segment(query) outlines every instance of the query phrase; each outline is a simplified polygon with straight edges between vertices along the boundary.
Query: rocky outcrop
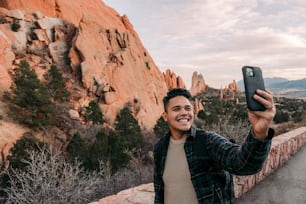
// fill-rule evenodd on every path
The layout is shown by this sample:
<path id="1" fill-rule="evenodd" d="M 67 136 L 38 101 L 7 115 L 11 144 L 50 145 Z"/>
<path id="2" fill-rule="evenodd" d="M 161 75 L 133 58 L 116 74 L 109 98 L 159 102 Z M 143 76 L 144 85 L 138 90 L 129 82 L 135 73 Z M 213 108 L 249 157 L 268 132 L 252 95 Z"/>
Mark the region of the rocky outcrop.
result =
<path id="1" fill-rule="evenodd" d="M 169 69 L 167 69 L 163 74 L 166 84 L 168 89 L 175 88 L 186 88 L 186 87 L 181 77 L 180 76 L 176 76 L 176 74 Z"/>
<path id="2" fill-rule="evenodd" d="M 231 82 L 228 86 L 223 89 L 221 89 L 220 94 L 220 99 L 223 100 L 236 100 L 236 96 L 235 98 L 237 92 L 240 93 L 241 91 L 237 85 L 236 81 L 234 79 L 233 82 Z"/>
<path id="3" fill-rule="evenodd" d="M 129 189 L 122 191 L 115 195 L 109 196 L 100 200 L 95 202 L 91 202 L 90 204 L 139 204 L 147 204 L 154 203 L 154 190 L 153 185 L 154 184 L 150 183 L 149 184 L 145 184 Z"/>
<path id="4" fill-rule="evenodd" d="M 235 80 L 234 80 L 228 85 L 228 89 L 235 92 L 241 92 L 240 88 L 237 86 L 237 84 Z"/>
<path id="5" fill-rule="evenodd" d="M 80 0 L 69 1 L 65 0 L 58 0 L 10 1 L 0 1 L 1 10 L 0 39 L 0 94 L 9 89 L 12 80 L 10 74 L 21 60 L 27 60 L 41 79 L 52 63 L 61 68 L 67 81 L 67 86 L 71 92 L 74 111 L 78 111 L 80 107 L 87 105 L 92 99 L 97 99 L 107 122 L 112 123 L 120 109 L 128 103 L 138 108 L 134 115 L 144 129 L 151 129 L 162 112 L 162 99 L 168 89 L 163 75 L 156 65 L 148 52 L 143 46 L 136 32 L 126 16 L 122 16 L 99 0 L 84 1 Z M 21 28 L 16 32 L 11 31 L 11 23 L 17 21 Z M 181 78 L 177 77 L 177 86 L 184 86 Z"/>
<path id="6" fill-rule="evenodd" d="M 192 84 L 190 90 L 191 95 L 194 96 L 200 93 L 203 93 L 205 91 L 206 87 L 205 81 L 203 76 L 201 76 L 203 75 L 197 72 L 194 72 L 192 76 Z"/>

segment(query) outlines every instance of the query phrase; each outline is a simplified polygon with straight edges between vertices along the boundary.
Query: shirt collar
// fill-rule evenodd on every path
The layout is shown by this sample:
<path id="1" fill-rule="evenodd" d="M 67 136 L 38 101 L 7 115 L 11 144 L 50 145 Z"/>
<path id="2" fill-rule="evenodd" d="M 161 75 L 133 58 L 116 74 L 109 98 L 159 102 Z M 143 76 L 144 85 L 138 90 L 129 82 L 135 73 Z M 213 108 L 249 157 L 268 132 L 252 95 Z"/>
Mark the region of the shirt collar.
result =
<path id="1" fill-rule="evenodd" d="M 195 125 L 192 125 L 192 126 L 188 132 L 187 134 L 188 136 L 192 136 L 194 139 L 196 135 L 196 129 L 197 129 Z"/>

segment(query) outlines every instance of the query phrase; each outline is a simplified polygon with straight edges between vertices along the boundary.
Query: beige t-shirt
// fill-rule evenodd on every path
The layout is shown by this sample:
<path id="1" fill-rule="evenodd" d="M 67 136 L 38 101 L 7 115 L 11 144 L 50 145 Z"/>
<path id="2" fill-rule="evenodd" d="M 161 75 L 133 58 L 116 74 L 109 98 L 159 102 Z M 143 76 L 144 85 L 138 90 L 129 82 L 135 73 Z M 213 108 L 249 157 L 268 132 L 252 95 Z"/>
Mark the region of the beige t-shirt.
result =
<path id="1" fill-rule="evenodd" d="M 168 149 L 164 172 L 163 176 L 164 186 L 164 198 L 165 204 L 198 204 L 196 193 L 192 184 L 186 156 L 184 149 L 184 145 L 186 138 L 179 140 L 173 140 L 171 137 Z"/>

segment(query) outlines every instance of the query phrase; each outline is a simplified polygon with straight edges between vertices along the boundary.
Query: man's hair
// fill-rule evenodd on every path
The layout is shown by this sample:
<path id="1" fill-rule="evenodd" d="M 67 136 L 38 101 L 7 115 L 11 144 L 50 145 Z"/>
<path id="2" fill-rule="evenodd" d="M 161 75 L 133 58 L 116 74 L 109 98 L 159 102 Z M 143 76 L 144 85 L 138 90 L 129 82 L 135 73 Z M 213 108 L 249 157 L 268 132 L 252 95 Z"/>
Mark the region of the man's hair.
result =
<path id="1" fill-rule="evenodd" d="M 177 96 L 182 96 L 188 99 L 189 100 L 193 99 L 192 98 L 192 97 L 189 91 L 185 89 L 181 88 L 174 88 L 168 91 L 166 96 L 163 99 L 164 110 L 166 111 L 166 109 L 169 103 L 170 99 L 171 99 Z"/>

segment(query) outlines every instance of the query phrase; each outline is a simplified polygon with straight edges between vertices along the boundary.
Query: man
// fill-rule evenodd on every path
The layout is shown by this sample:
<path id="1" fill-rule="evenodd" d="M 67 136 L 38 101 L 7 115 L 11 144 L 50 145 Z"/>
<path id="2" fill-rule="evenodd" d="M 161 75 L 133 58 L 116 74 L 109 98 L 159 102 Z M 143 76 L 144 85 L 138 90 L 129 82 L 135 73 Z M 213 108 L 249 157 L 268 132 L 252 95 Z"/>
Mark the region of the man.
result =
<path id="1" fill-rule="evenodd" d="M 244 175 L 254 174 L 260 171 L 270 149 L 271 140 L 274 135 L 274 130 L 269 128 L 276 113 L 272 93 L 268 91 L 258 90 L 254 96 L 255 99 L 266 107 L 265 111 L 248 112 L 248 116 L 251 124 L 251 128 L 244 142 L 241 146 L 233 143 L 215 133 L 202 130 L 193 126 L 194 118 L 194 112 L 190 94 L 186 89 L 171 89 L 163 99 L 164 107 L 163 119 L 168 123 L 169 128 L 169 132 L 154 145 L 154 178 L 155 204 L 201 204 L 218 203 L 227 204 L 234 203 L 234 192 L 231 174 Z"/>

